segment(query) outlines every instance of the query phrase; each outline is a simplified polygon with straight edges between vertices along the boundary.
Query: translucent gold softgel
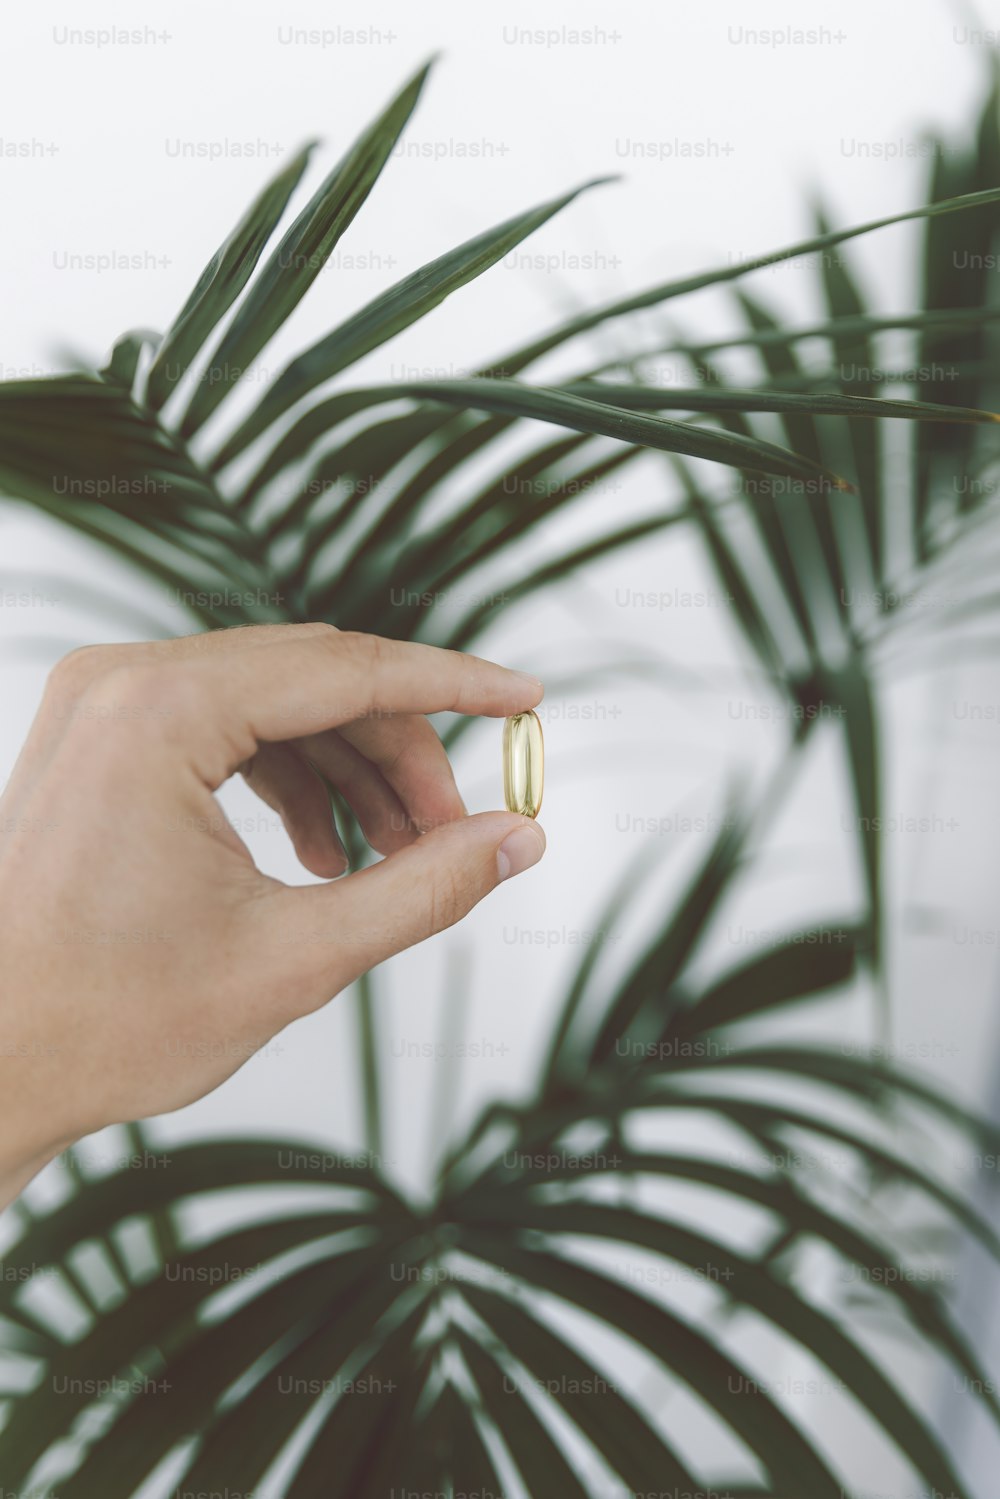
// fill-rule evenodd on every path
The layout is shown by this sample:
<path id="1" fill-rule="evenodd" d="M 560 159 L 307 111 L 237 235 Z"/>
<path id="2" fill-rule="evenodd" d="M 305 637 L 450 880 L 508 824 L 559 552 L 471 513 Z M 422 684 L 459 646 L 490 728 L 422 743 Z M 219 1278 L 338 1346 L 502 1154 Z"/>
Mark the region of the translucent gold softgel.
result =
<path id="1" fill-rule="evenodd" d="M 542 802 L 544 778 L 544 748 L 541 722 L 534 712 L 529 711 L 506 718 L 504 726 L 503 737 L 503 762 L 505 803 L 509 811 L 536 818 Z"/>

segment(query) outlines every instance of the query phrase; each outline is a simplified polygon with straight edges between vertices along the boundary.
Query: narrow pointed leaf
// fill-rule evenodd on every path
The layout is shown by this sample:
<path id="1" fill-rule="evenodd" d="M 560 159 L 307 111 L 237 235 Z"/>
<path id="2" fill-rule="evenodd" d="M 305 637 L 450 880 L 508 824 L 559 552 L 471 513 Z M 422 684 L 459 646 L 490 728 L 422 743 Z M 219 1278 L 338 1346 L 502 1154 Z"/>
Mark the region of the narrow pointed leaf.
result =
<path id="1" fill-rule="evenodd" d="M 630 410 L 680 410 L 696 412 L 770 412 L 782 414 L 836 415 L 855 418 L 925 421 L 953 421 L 961 423 L 1000 423 L 1000 414 L 949 405 L 844 395 L 835 393 L 797 394 L 748 388 L 736 389 L 631 386 L 616 382 L 582 382 L 560 388 L 585 398 L 605 400 Z"/>
<path id="2" fill-rule="evenodd" d="M 315 141 L 304 146 L 264 189 L 204 269 L 187 302 L 165 336 L 149 372 L 145 400 L 151 411 L 160 410 L 215 328 L 245 287 L 307 166 Z"/>
<path id="3" fill-rule="evenodd" d="M 422 68 L 348 151 L 284 235 L 255 280 L 214 354 L 205 378 L 200 382 L 180 426 L 183 437 L 191 437 L 210 417 L 234 383 L 290 315 L 324 267 L 329 256 L 371 192 L 415 106 L 429 70 L 430 64 Z"/>
<path id="4" fill-rule="evenodd" d="M 257 406 L 224 445 L 213 462 L 216 468 L 225 465 L 272 422 L 317 387 L 414 323 L 456 291 L 486 271 L 589 187 L 607 179 L 598 179 L 504 222 L 444 254 L 405 277 L 295 359 L 267 389 Z"/>
<path id="5" fill-rule="evenodd" d="M 401 382 L 396 391 L 464 409 L 480 409 L 510 416 L 530 418 L 663 451 L 673 452 L 764 473 L 811 478 L 838 490 L 848 487 L 843 479 L 771 443 L 632 412 L 610 403 L 581 398 L 553 388 L 521 384 L 512 380 L 473 379 L 465 381 Z"/>
<path id="6" fill-rule="evenodd" d="M 501 370 L 508 375 L 516 375 L 547 353 L 574 337 L 601 326 L 610 319 L 659 305 L 668 300 L 740 278 L 755 270 L 827 249 L 849 240 L 901 223 L 965 212 L 1000 202 L 1000 188 L 993 187 L 983 191 L 957 196 L 888 217 L 868 221 L 848 229 L 814 237 L 777 250 L 658 285 L 638 294 L 620 299 L 583 313 L 538 339 L 498 360 L 491 368 Z"/>

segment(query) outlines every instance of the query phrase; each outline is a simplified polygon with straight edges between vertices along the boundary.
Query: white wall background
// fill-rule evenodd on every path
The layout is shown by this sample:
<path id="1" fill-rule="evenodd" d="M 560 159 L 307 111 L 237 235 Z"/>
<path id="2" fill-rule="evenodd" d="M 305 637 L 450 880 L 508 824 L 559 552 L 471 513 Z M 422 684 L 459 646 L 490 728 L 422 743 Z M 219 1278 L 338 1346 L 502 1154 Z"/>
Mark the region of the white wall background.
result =
<path id="1" fill-rule="evenodd" d="M 315 134 L 324 139 L 313 182 L 401 81 L 434 49 L 445 52 L 406 138 L 411 152 L 394 161 L 340 248 L 345 259 L 323 274 L 261 363 L 253 382 L 393 279 L 489 224 L 595 174 L 622 173 L 623 181 L 586 195 L 524 248 L 551 257 L 552 270 L 502 265 L 353 372 L 358 379 L 396 374 L 404 364 L 436 374 L 460 373 L 515 345 L 566 311 L 703 266 L 753 254 L 809 234 L 806 195 L 821 190 L 839 223 L 901 211 L 919 201 L 926 173 L 922 131 L 967 122 L 985 85 L 989 55 L 968 36 L 977 20 L 938 0 L 805 8 L 788 0 L 689 7 L 624 0 L 613 7 L 511 4 L 502 12 L 440 1 L 349 9 L 309 3 L 212 8 L 182 0 L 168 6 L 48 4 L 4 16 L 5 85 L 0 99 L 3 313 L 0 377 L 47 373 L 69 349 L 93 360 L 128 326 L 166 327 L 207 258 L 286 151 Z M 396 1056 L 406 1043 L 440 1039 L 446 976 L 459 974 L 466 1041 L 483 1041 L 486 1056 L 451 1067 L 448 1089 L 457 1116 L 491 1093 L 524 1094 L 559 990 L 608 891 L 644 842 L 629 820 L 718 813 L 722 778 L 744 762 L 763 774 L 782 731 L 733 720 L 732 703 L 751 695 L 721 609 L 642 611 L 618 606 L 621 591 L 707 586 L 699 557 L 680 539 L 613 559 L 495 630 L 487 653 L 545 675 L 603 659 L 652 659 L 660 678 L 619 678 L 549 701 L 545 864 L 501 890 L 460 929 L 389 965 L 381 978 L 391 1163 L 416 1188 L 424 1182 L 437 1063 Z M 996 949 L 957 945 L 955 923 L 995 928 L 996 722 L 969 728 L 941 704 L 999 700 L 1000 680 L 980 663 L 959 663 L 935 693 L 908 679 L 887 687 L 895 807 L 956 818 L 959 828 L 937 842 L 889 846 L 898 1040 L 934 1044 L 933 1067 L 970 1097 L 984 1096 L 994 1070 L 990 1016 Z M 349 1007 L 343 1002 L 291 1029 L 209 1100 L 161 1123 L 163 1139 L 213 1132 L 279 1131 L 349 1148 L 361 1146 Z M 845 859 L 839 818 L 847 803 L 831 742 L 818 747 L 732 930 L 772 921 L 777 900 L 793 915 L 850 913 L 856 872 Z M 50 605 L 0 611 L 0 778 L 15 760 L 51 660 L 83 641 L 134 638 L 134 627 L 75 610 L 55 586 Z M 119 575 L 105 557 L 14 506 L 0 508 L 0 567 L 34 577 L 61 571 L 128 594 L 179 630 L 183 617 Z M 855 257 L 866 286 L 887 311 L 908 305 L 904 229 L 863 240 Z M 499 725 L 475 729 L 458 756 L 461 785 L 474 811 L 499 802 Z M 301 879 L 273 816 L 238 787 L 224 798 L 267 871 Z M 795 264 L 758 275 L 754 289 L 805 318 L 815 312 L 812 277 Z M 720 303 L 685 303 L 684 327 L 723 327 Z M 72 41 L 71 31 L 138 29 L 139 43 Z M 819 32 L 804 44 L 750 42 L 747 30 Z M 659 842 L 676 852 L 667 880 L 698 852 L 684 833 Z M 609 933 L 608 961 L 623 961 L 635 934 Z M 861 1473 L 871 1485 L 902 1482 L 893 1468 Z M 135 257 L 136 269 L 103 270 L 107 257 Z M 333 29 L 338 37 L 290 41 L 289 33 Z M 541 928 L 557 934 L 540 945 L 523 935 Z M 734 937 L 717 934 L 720 963 Z"/>

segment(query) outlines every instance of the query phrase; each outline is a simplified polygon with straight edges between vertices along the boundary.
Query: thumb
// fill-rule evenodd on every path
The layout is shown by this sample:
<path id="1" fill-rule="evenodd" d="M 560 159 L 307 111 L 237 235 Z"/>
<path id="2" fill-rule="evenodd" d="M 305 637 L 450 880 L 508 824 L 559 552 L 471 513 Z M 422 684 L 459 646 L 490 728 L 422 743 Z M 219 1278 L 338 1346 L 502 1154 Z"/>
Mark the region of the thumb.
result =
<path id="1" fill-rule="evenodd" d="M 294 1006 L 299 1014 L 316 1007 L 376 964 L 454 924 L 501 882 L 533 866 L 542 856 L 546 847 L 543 829 L 530 819 L 503 811 L 466 817 L 438 827 L 382 861 L 332 884 L 286 889 L 276 896 L 277 912 L 268 924 L 269 942 L 281 945 L 287 961 L 290 949 L 296 951 Z M 285 991 L 291 973 L 286 965 Z"/>

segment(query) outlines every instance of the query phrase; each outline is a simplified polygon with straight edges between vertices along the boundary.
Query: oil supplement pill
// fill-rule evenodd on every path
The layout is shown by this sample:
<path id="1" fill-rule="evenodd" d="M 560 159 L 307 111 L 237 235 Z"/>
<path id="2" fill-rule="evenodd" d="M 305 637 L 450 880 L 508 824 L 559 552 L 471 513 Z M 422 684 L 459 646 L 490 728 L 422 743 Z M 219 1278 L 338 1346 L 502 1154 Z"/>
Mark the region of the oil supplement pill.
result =
<path id="1" fill-rule="evenodd" d="M 536 818 L 542 802 L 544 775 L 544 753 L 542 727 L 538 716 L 531 710 L 506 718 L 503 733 L 503 762 L 505 803 L 509 811 Z"/>

